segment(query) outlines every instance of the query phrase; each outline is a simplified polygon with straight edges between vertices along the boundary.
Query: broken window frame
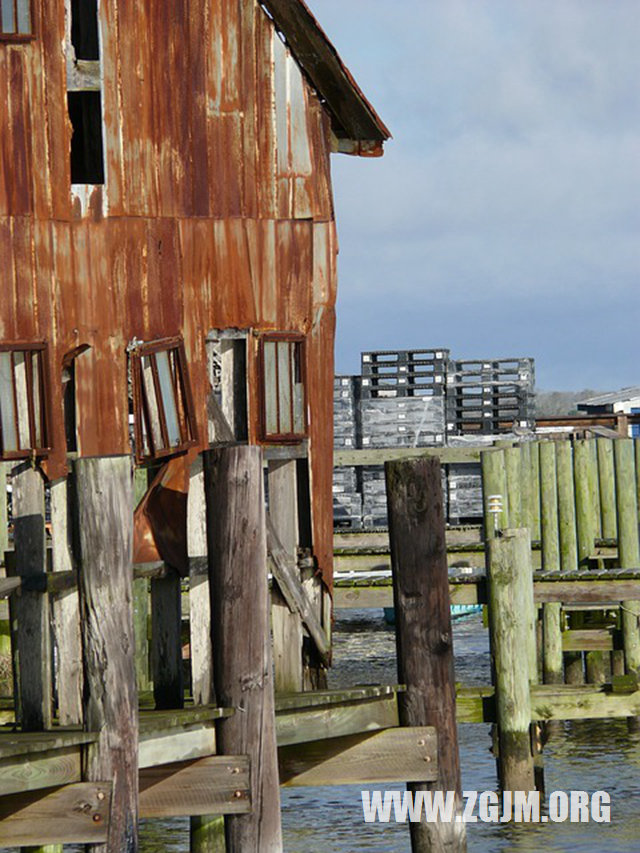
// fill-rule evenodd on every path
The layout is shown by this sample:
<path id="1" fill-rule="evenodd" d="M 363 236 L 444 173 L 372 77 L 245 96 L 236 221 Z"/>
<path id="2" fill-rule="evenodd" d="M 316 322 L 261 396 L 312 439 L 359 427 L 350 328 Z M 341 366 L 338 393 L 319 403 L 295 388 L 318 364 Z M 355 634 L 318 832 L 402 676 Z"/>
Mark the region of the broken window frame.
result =
<path id="1" fill-rule="evenodd" d="M 135 343 L 129 350 L 132 385 L 135 447 L 136 461 L 140 464 L 153 460 L 180 454 L 197 443 L 197 433 L 194 404 L 189 379 L 184 343 L 182 337 L 172 337 L 146 342 Z M 179 437 L 178 443 L 170 444 L 170 428 L 167 417 L 165 398 L 157 358 L 161 353 L 166 353 L 169 361 L 176 421 Z M 143 374 L 145 358 L 150 360 L 153 395 L 155 399 L 157 425 L 155 421 Z M 161 443 L 156 441 L 155 434 L 159 430 Z M 172 354 L 176 370 L 171 369 Z"/>
<path id="2" fill-rule="evenodd" d="M 0 0 L 0 42 L 4 41 L 15 42 L 28 42 L 35 38 L 34 26 L 33 7 L 32 0 Z M 13 19 L 15 29 L 12 31 L 4 31 L 5 21 L 3 11 L 4 6 L 9 4 L 12 8 Z M 19 9 L 22 9 L 22 13 L 26 12 L 28 16 L 27 29 L 20 31 L 16 28 L 19 26 Z"/>
<path id="3" fill-rule="evenodd" d="M 50 440 L 50 427 L 51 419 L 50 406 L 48 346 L 46 342 L 31 342 L 22 340 L 0 343 L 0 353 L 10 353 L 13 419 L 16 450 L 6 450 L 3 426 L 5 416 L 0 417 L 0 458 L 4 460 L 15 459 L 46 457 L 51 449 Z M 37 376 L 34 377 L 34 367 L 32 358 L 25 359 L 25 390 L 27 409 L 27 424 L 21 428 L 20 408 L 18 394 L 18 384 L 16 380 L 16 352 L 33 355 L 38 354 Z M 20 446 L 22 442 L 21 432 L 26 426 L 29 447 Z M 36 441 L 39 433 L 40 441 Z"/>
<path id="4" fill-rule="evenodd" d="M 260 392 L 261 402 L 260 424 L 261 440 L 268 443 L 296 443 L 306 439 L 308 432 L 306 378 L 306 354 L 305 337 L 299 333 L 281 332 L 261 334 L 259 348 Z M 278 344 L 288 343 L 292 348 L 293 361 L 288 361 L 294 372 L 289 371 L 289 422 L 292 428 L 289 432 L 281 428 L 284 424 L 280 409 L 283 396 L 280 375 L 280 367 L 278 353 Z M 278 429 L 271 431 L 270 426 L 269 397 L 267 384 L 269 380 L 266 347 L 270 344 L 276 344 L 276 353 L 274 361 L 275 413 Z M 300 385 L 300 411 L 296 412 L 296 399 L 295 386 Z M 299 430 L 295 428 L 296 420 L 301 421 L 301 426 Z M 296 383 L 296 372 L 300 380 Z"/>

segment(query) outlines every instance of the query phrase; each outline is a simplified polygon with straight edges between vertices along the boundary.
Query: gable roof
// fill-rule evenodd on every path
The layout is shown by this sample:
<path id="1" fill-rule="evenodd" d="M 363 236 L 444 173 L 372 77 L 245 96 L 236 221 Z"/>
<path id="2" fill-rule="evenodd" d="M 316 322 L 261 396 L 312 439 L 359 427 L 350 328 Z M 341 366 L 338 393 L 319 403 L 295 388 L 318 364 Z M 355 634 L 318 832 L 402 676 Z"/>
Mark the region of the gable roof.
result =
<path id="1" fill-rule="evenodd" d="M 339 142 L 339 150 L 348 153 L 375 155 L 382 155 L 382 144 L 392 136 L 365 96 L 310 10 L 303 0 L 259 0 L 263 8 L 272 20 L 299 65 L 321 98 L 331 117 L 333 131 Z"/>

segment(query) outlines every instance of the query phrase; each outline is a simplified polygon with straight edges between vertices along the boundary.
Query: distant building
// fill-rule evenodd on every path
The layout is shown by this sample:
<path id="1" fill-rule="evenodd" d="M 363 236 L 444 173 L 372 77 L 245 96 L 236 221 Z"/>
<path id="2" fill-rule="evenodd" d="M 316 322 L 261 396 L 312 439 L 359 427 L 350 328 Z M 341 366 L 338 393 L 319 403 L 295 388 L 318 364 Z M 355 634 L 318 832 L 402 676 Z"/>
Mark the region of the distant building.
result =
<path id="1" fill-rule="evenodd" d="M 640 386 L 634 386 L 592 397 L 577 403 L 577 407 L 580 411 L 590 414 L 640 414 Z M 631 424 L 629 428 L 629 436 L 640 437 L 640 424 Z"/>

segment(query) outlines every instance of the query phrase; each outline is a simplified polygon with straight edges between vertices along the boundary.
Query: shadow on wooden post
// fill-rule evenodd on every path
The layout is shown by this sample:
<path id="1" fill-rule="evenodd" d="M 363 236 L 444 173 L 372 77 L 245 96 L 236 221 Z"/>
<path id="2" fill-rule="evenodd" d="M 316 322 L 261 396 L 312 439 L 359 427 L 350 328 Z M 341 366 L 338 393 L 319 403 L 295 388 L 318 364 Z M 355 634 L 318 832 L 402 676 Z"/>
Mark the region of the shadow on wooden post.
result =
<path id="1" fill-rule="evenodd" d="M 210 450 L 204 454 L 208 558 L 211 604 L 215 694 L 220 704 L 235 709 L 234 715 L 219 722 L 217 743 L 220 754 L 247 754 L 250 759 L 251 813 L 244 815 L 230 815 L 225 820 L 227 853 L 275 853 L 282 850 L 279 789 L 269 614 L 264 488 L 261 449 L 254 446 L 235 446 Z"/>
<path id="2" fill-rule="evenodd" d="M 461 787 L 456 719 L 456 706 L 452 634 L 440 461 L 432 458 L 385 463 L 392 564 L 399 681 L 406 685 L 406 691 L 398 698 L 400 722 L 402 726 L 435 726 L 438 738 L 438 778 L 435 783 L 408 784 L 409 791 L 457 791 L 456 811 L 461 813 Z M 454 821 L 447 823 L 410 823 L 412 853 L 444 850 L 454 853 L 466 852 L 466 831 L 463 823 Z"/>

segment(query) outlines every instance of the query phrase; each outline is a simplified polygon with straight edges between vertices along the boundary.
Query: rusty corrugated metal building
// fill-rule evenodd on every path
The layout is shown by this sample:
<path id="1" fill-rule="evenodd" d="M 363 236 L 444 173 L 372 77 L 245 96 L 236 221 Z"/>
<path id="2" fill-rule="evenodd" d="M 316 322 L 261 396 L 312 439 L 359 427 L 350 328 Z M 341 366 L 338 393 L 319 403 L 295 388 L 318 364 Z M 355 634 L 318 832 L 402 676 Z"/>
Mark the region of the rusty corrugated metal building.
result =
<path id="1" fill-rule="evenodd" d="M 216 412 L 223 409 L 237 439 L 267 444 L 308 447 L 315 555 L 328 580 L 331 569 L 332 380 L 337 248 L 329 162 L 331 151 L 378 156 L 389 135 L 302 0 L 194 0 L 185 4 L 159 0 L 5 0 L 0 17 L 0 384 L 2 457 L 36 456 L 51 480 L 65 475 L 67 454 L 102 455 L 135 452 L 139 461 L 165 460 L 164 483 L 179 484 L 192 457 L 216 436 Z"/>

